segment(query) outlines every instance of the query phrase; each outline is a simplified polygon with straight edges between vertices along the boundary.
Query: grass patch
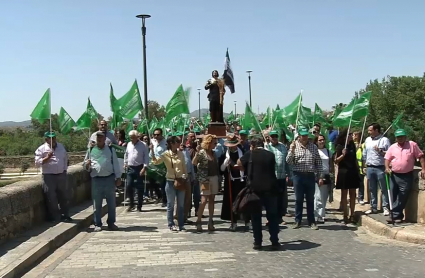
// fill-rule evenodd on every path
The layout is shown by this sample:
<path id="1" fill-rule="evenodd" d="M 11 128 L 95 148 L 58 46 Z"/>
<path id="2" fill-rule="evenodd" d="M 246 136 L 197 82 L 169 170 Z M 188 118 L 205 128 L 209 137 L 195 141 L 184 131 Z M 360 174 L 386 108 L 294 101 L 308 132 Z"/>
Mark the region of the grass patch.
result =
<path id="1" fill-rule="evenodd" d="M 17 182 L 17 180 L 0 180 L 0 187 L 1 187 L 11 184 L 15 182 Z"/>

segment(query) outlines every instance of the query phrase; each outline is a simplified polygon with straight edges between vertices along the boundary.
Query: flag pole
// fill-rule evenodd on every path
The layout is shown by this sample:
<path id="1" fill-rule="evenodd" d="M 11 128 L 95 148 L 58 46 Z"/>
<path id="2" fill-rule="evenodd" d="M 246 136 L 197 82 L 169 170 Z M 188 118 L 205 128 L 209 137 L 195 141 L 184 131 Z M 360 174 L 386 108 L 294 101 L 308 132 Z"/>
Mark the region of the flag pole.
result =
<path id="1" fill-rule="evenodd" d="M 346 142 L 345 140 L 345 145 L 344 149 L 346 149 L 348 142 L 348 135 L 350 132 L 352 121 L 353 116 L 354 112 L 354 110 L 356 103 L 357 99 L 357 97 L 354 101 L 352 110 L 350 119 L 349 126 L 347 131 Z"/>
<path id="2" fill-rule="evenodd" d="M 361 146 L 362 142 L 364 132 L 367 119 L 368 114 L 367 116 L 366 114 L 364 121 L 360 140 L 360 144 Z"/>
<path id="3" fill-rule="evenodd" d="M 297 115 L 295 125 L 297 130 L 299 128 L 298 125 L 299 114 L 301 102 L 302 100 L 302 95 L 303 91 L 301 88 L 300 95 L 298 106 Z"/>
<path id="4" fill-rule="evenodd" d="M 52 124 L 51 103 L 51 96 L 50 87 L 49 89 L 49 107 L 50 105 L 49 110 L 49 130 L 51 136 L 52 131 Z M 50 137 L 51 144 L 50 144 L 52 152 L 53 152 L 53 141 L 52 137 Z"/>

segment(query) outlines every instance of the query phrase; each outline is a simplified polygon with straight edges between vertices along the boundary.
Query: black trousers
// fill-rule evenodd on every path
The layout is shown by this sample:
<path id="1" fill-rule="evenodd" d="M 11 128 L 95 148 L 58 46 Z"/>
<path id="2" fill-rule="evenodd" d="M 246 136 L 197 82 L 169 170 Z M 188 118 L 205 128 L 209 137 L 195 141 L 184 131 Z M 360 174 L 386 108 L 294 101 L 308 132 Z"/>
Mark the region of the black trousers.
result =
<path id="1" fill-rule="evenodd" d="M 223 115 L 223 106 L 221 105 L 219 100 L 211 100 L 209 109 L 210 111 L 211 122 L 224 122 Z"/>

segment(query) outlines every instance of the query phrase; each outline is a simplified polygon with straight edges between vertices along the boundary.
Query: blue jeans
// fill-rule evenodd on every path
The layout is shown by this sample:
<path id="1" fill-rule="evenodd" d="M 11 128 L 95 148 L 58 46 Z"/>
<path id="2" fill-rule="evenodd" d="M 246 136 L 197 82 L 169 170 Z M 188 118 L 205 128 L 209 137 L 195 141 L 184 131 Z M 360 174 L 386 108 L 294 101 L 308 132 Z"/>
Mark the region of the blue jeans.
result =
<path id="1" fill-rule="evenodd" d="M 296 201 L 295 202 L 295 222 L 301 223 L 302 219 L 303 209 L 304 196 L 305 196 L 307 209 L 307 218 L 309 225 L 315 223 L 314 210 L 315 181 L 315 174 L 307 172 L 299 172 L 293 171 L 293 181 Z"/>
<path id="2" fill-rule="evenodd" d="M 273 243 L 277 243 L 279 240 L 278 236 L 279 232 L 278 213 L 278 206 L 277 208 L 278 201 L 278 197 L 275 193 L 267 192 L 257 193 L 256 193 L 261 200 L 263 206 L 265 207 L 267 219 L 269 223 L 269 227 L 270 241 Z M 263 236 L 262 235 L 262 211 L 260 210 L 256 212 L 251 214 L 252 227 L 253 231 L 254 242 L 261 245 Z"/>
<path id="3" fill-rule="evenodd" d="M 143 167 L 143 165 L 139 166 L 129 166 L 128 169 L 127 175 L 126 194 L 129 199 L 131 208 L 135 206 L 134 201 L 134 192 L 135 188 L 137 190 L 138 198 L 138 206 L 137 206 L 140 210 L 142 207 L 143 202 L 144 184 L 144 177 L 140 176 L 140 173 Z"/>
<path id="4" fill-rule="evenodd" d="M 371 166 L 367 167 L 367 177 L 370 189 L 371 197 L 371 204 L 372 210 L 377 210 L 378 192 L 378 181 L 380 187 L 383 194 L 382 201 L 382 206 L 387 208 L 388 204 L 388 193 L 386 185 L 385 170 L 384 166 L 374 167 L 369 167 Z"/>
<path id="5" fill-rule="evenodd" d="M 184 207 L 185 191 L 176 190 L 174 187 L 174 181 L 167 180 L 166 183 L 165 190 L 167 197 L 167 214 L 168 226 L 170 227 L 175 226 L 175 224 L 173 216 L 175 200 L 177 197 L 177 207 L 178 225 L 180 229 L 183 228 L 184 224 Z"/>
<path id="6" fill-rule="evenodd" d="M 407 203 L 412 187 L 414 178 L 413 171 L 406 173 L 392 173 L 390 177 L 390 185 L 393 201 L 393 218 L 399 220 L 403 220 L 404 216 L 403 211 Z"/>
<path id="7" fill-rule="evenodd" d="M 163 204 L 167 204 L 167 199 L 166 186 L 168 181 L 165 179 L 161 181 L 160 182 L 161 186 L 162 202 Z"/>
<path id="8" fill-rule="evenodd" d="M 364 175 L 360 174 L 360 181 L 358 195 L 358 199 L 359 201 L 363 201 L 364 199 L 364 192 L 365 188 L 364 183 Z"/>
<path id="9" fill-rule="evenodd" d="M 102 227 L 102 202 L 105 197 L 108 207 L 108 215 L 107 224 L 110 225 L 114 224 L 116 221 L 116 208 L 115 179 L 115 175 L 111 175 L 107 177 L 96 177 L 92 178 L 92 183 L 91 187 L 92 191 L 92 196 L 94 212 L 94 220 L 95 226 Z"/>

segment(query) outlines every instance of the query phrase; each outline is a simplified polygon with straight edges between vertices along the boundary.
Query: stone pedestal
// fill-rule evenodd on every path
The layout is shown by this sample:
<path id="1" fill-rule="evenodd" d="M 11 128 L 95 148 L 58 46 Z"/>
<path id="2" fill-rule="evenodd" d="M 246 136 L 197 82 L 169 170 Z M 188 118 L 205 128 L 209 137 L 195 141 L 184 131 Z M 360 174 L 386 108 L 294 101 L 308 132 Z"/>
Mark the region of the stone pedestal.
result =
<path id="1" fill-rule="evenodd" d="M 217 138 L 225 138 L 226 136 L 226 126 L 224 123 L 216 122 L 210 122 L 208 128 L 208 134 L 212 134 L 217 136 Z"/>

